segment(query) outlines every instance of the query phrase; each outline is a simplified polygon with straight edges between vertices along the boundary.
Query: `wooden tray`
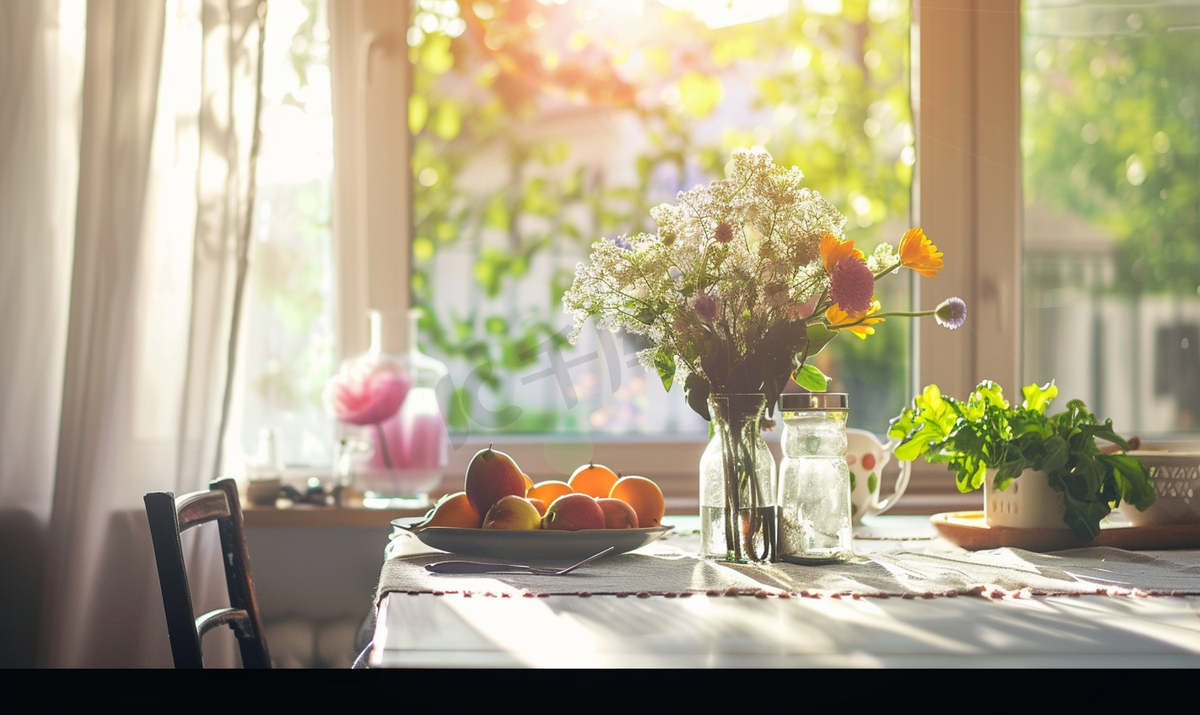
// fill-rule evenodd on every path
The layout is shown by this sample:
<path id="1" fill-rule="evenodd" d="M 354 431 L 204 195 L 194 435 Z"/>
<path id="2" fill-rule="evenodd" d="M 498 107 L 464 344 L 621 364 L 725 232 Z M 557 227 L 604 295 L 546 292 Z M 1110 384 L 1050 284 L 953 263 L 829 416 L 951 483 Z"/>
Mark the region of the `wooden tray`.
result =
<path id="1" fill-rule="evenodd" d="M 1038 552 L 1047 552 L 1075 548 L 1103 546 L 1132 550 L 1162 550 L 1200 548 L 1200 525 L 1154 525 L 1134 526 L 1126 522 L 1104 523 L 1098 536 L 1092 541 L 1079 540 L 1070 529 L 1027 529 L 1007 527 L 991 527 L 986 524 L 983 511 L 965 511 L 934 514 L 929 520 L 942 537 L 956 545 L 972 551 L 1005 547 L 1018 548 Z"/>

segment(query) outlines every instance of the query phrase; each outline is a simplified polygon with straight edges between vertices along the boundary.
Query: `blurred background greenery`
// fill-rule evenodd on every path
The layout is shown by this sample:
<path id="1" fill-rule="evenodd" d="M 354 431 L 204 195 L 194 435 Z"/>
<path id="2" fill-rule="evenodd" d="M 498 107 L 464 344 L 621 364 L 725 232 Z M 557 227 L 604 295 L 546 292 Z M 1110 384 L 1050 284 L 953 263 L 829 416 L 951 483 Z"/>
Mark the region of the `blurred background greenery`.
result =
<path id="1" fill-rule="evenodd" d="M 915 139 L 910 97 L 910 3 L 905 0 L 642 0 L 413 0 L 408 45 L 414 72 L 409 114 L 416 210 L 412 230 L 414 303 L 425 309 L 420 340 L 425 351 L 447 362 L 459 391 L 453 429 L 536 433 L 703 434 L 705 424 L 631 359 L 639 344 L 586 331 L 579 347 L 567 346 L 560 298 L 593 240 L 653 228 L 648 209 L 681 191 L 721 176 L 733 147 L 762 145 L 782 164 L 795 166 L 848 217 L 847 234 L 868 251 L 880 240 L 896 241 L 909 225 Z M 1128 432 L 1171 433 L 1197 430 L 1200 391 L 1200 0 L 1120 3 L 1028 0 L 1022 6 L 1022 153 L 1025 203 L 1023 372 L 1026 382 L 1058 380 L 1062 402 L 1077 396 Z M 260 427 L 275 427 L 292 462 L 326 462 L 333 429 L 320 403 L 321 386 L 335 367 L 333 266 L 337 257 L 328 219 L 332 128 L 329 97 L 327 0 L 272 0 L 268 31 L 267 98 L 253 287 L 247 342 L 244 443 L 251 450 Z M 888 321 L 869 340 L 839 338 L 817 361 L 852 398 L 851 424 L 881 433 L 909 396 L 911 322 Z M 902 308 L 912 301 L 907 277 L 880 282 L 884 308 Z M 514 404 L 521 409 L 517 422 L 495 426 L 487 415 Z M 568 389 L 551 373 L 556 352 Z"/>
<path id="2" fill-rule="evenodd" d="M 914 142 L 908 89 L 909 15 L 908 2 L 644 2 L 640 3 L 416 0 L 409 38 L 414 87 L 410 105 L 416 214 L 413 237 L 415 303 L 427 309 L 421 324 L 423 346 L 461 375 L 478 364 L 493 365 L 484 393 L 459 385 L 464 410 L 454 427 L 475 429 L 470 408 L 487 397 L 523 408 L 521 419 L 505 431 L 700 432 L 706 425 L 688 414 L 680 396 L 663 393 L 656 378 L 622 360 L 602 369 L 597 360 L 570 371 L 580 402 L 569 409 L 552 379 L 529 387 L 516 378 L 545 368 L 549 349 L 563 349 L 566 360 L 598 350 L 594 335 L 575 348 L 565 346 L 561 296 L 596 239 L 655 228 L 648 210 L 684 189 L 724 176 L 724 166 L 735 147 L 762 145 L 779 164 L 800 166 L 808 182 L 848 215 L 847 233 L 869 251 L 881 238 L 895 242 L 908 225 Z M 842 339 L 820 357 L 820 365 L 853 400 L 852 422 L 880 431 L 905 400 L 909 334 L 903 321 L 893 321 L 868 340 Z M 905 278 L 882 283 L 884 304 L 904 309 L 910 291 Z M 621 355 L 630 356 L 637 345 L 622 341 Z M 615 392 L 608 378 L 614 369 L 621 374 Z"/>

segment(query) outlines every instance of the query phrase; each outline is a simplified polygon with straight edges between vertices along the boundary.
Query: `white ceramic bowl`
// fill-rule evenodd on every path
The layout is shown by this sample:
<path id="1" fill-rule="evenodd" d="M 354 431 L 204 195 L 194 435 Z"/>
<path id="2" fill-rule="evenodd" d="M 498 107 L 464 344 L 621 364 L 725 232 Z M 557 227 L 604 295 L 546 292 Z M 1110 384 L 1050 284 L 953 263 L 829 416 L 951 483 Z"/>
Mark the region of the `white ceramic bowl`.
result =
<path id="1" fill-rule="evenodd" d="M 1151 482 L 1156 494 L 1156 502 L 1143 512 L 1122 502 L 1121 511 L 1133 526 L 1200 524 L 1200 452 L 1183 452 L 1136 450 L 1128 453 L 1149 468 Z"/>

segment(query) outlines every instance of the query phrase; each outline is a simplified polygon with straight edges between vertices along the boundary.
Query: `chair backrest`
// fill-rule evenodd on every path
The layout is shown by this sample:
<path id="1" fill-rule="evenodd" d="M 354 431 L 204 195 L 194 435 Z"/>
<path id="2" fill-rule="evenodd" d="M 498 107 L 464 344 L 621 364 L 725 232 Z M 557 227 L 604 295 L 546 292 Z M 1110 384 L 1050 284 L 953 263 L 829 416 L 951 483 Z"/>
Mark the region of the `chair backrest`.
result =
<path id="1" fill-rule="evenodd" d="M 211 629 L 221 625 L 229 625 L 236 634 L 244 667 L 250 668 L 270 668 L 270 658 L 254 591 L 240 503 L 235 480 L 227 478 L 211 482 L 209 490 L 184 494 L 177 498 L 170 492 L 150 492 L 144 498 L 156 560 L 175 668 L 203 668 L 202 637 Z M 217 521 L 230 605 L 199 616 L 195 615 L 189 588 L 180 535 L 184 531 L 210 521 Z"/>

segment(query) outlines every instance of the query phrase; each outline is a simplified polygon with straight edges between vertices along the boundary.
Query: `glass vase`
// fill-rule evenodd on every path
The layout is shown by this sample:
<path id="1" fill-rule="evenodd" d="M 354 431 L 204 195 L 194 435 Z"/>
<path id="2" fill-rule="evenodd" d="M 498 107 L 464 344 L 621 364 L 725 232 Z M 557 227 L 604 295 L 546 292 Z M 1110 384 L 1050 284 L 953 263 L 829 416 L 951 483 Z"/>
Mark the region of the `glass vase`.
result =
<path id="1" fill-rule="evenodd" d="M 713 435 L 701 460 L 700 470 L 701 555 L 706 558 L 738 563 L 767 563 L 775 560 L 777 552 L 777 519 L 774 459 L 761 435 L 761 419 L 766 400 L 762 393 L 750 394 L 720 394 L 709 396 L 709 406 Z"/>
<path id="2" fill-rule="evenodd" d="M 388 328 L 397 321 L 386 321 L 377 311 L 371 314 L 372 341 L 370 351 L 402 367 L 411 380 L 411 385 L 397 413 L 380 423 L 363 430 L 367 445 L 347 445 L 354 485 L 364 493 L 364 506 L 379 508 L 422 508 L 429 504 L 428 493 L 438 485 L 449 461 L 448 436 L 444 412 L 436 394 L 437 383 L 448 373 L 444 363 L 421 353 L 418 344 L 419 311 L 412 310 L 407 317 L 407 351 L 395 354 L 390 352 L 395 342 L 388 333 Z"/>

